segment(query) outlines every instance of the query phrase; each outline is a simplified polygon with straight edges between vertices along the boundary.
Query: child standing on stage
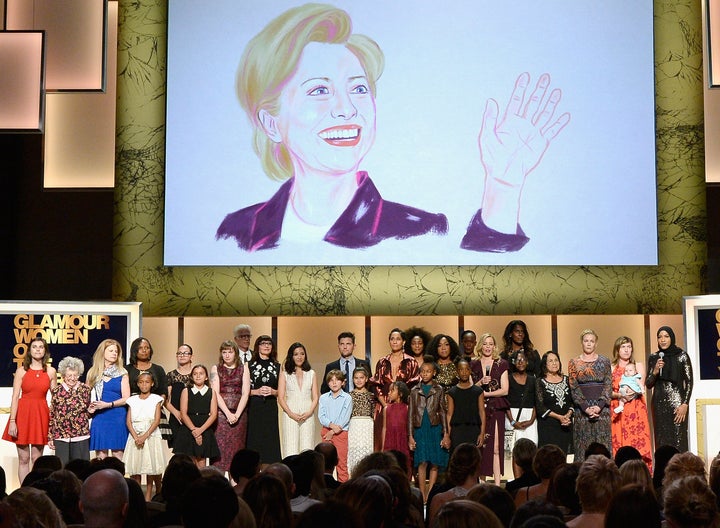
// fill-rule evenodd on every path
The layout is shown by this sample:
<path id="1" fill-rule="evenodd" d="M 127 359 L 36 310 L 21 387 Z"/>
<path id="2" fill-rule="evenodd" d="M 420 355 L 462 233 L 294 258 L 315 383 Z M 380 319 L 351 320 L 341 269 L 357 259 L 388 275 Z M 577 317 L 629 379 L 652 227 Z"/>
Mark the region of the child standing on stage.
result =
<path id="1" fill-rule="evenodd" d="M 374 444 L 374 425 L 373 414 L 375 406 L 375 395 L 367 389 L 369 375 L 365 367 L 356 367 L 353 373 L 353 380 L 354 388 L 350 393 L 352 400 L 352 411 L 348 434 L 348 471 L 351 476 L 356 464 L 363 458 L 373 452 Z"/>
<path id="2" fill-rule="evenodd" d="M 408 435 L 408 400 L 410 391 L 406 383 L 402 381 L 395 381 L 390 385 L 388 393 L 387 404 L 384 414 L 383 427 L 383 432 L 382 436 L 383 440 L 382 449 L 385 451 L 396 450 L 405 454 L 409 464 L 411 459 L 409 450 Z M 409 473 L 410 467 L 408 467 L 404 470 Z"/>
<path id="3" fill-rule="evenodd" d="M 472 382 L 470 364 L 467 359 L 461 358 L 456 365 L 459 382 L 447 391 L 448 417 L 452 450 L 462 443 L 471 443 L 482 449 L 486 439 L 485 430 L 485 407 L 484 392 L 482 388 Z"/>
<path id="4" fill-rule="evenodd" d="M 177 440 L 174 443 L 174 452 L 186 454 L 192 457 L 198 467 L 205 467 L 207 458 L 213 459 L 220 456 L 220 451 L 213 431 L 211 427 L 217 418 L 217 398 L 215 392 L 208 386 L 208 371 L 204 365 L 198 364 L 193 367 L 190 376 L 192 381 L 190 387 L 183 389 L 180 402 L 180 408 L 182 421 L 185 427 L 180 428 Z"/>
<path id="5" fill-rule="evenodd" d="M 164 400 L 161 396 L 151 393 L 156 383 L 154 375 L 151 371 L 141 371 L 138 375 L 136 383 L 140 393 L 129 397 L 126 402 L 127 408 L 127 426 L 130 433 L 124 452 L 124 461 L 127 473 L 140 484 L 142 475 L 146 475 L 147 486 L 145 495 L 146 501 L 150 501 L 155 494 L 159 494 L 161 490 L 161 479 L 165 466 L 165 459 L 161 434 L 158 428 L 161 416 L 161 410 Z"/>
<path id="6" fill-rule="evenodd" d="M 339 482 L 345 482 L 349 478 L 347 465 L 348 459 L 348 431 L 352 410 L 352 397 L 341 389 L 346 378 L 341 370 L 333 369 L 326 376 L 326 381 L 331 391 L 320 395 L 318 417 L 322 427 L 321 436 L 324 441 L 332 443 L 336 448 L 338 455 L 337 474 Z"/>
<path id="7" fill-rule="evenodd" d="M 424 362 L 420 370 L 421 382 L 410 391 L 409 416 L 409 423 L 408 430 L 410 451 L 414 451 L 414 464 L 417 469 L 418 481 L 418 486 L 423 496 L 423 501 L 427 502 L 429 491 L 434 485 L 437 479 L 439 468 L 446 468 L 449 458 L 450 439 L 448 434 L 447 413 L 447 406 L 444 390 L 434 379 L 437 370 L 434 362 Z"/>

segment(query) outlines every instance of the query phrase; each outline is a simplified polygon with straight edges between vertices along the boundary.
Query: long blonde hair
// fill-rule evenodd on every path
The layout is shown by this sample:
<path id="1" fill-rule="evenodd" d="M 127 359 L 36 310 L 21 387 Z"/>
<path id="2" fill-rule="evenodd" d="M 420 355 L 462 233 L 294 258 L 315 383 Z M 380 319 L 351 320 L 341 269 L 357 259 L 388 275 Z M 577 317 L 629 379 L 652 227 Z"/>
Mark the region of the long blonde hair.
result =
<path id="1" fill-rule="evenodd" d="M 241 105 L 250 120 L 254 130 L 254 148 L 267 175 L 273 179 L 282 181 L 293 176 L 293 168 L 288 149 L 281 143 L 276 143 L 266 136 L 258 113 L 262 108 L 272 115 L 277 115 L 283 83 L 294 73 L 306 45 L 311 42 L 317 42 L 343 45 L 357 57 L 367 75 L 370 91 L 375 97 L 376 83 L 384 68 L 384 56 L 378 44 L 367 36 L 352 33 L 352 22 L 348 13 L 333 6 L 321 4 L 307 4 L 287 10 L 273 20 L 248 43 L 240 62 L 236 82 L 236 91 Z"/>
<path id="2" fill-rule="evenodd" d="M 497 340 L 492 333 L 486 332 L 481 335 L 476 346 L 474 355 L 474 359 L 480 359 L 482 356 L 482 347 L 484 340 L 488 338 L 488 337 L 492 338 L 495 344 L 493 348 L 492 357 L 493 361 L 497 361 L 501 357 L 501 353 L 497 345 Z"/>
<path id="3" fill-rule="evenodd" d="M 122 348 L 119 342 L 113 339 L 104 339 L 98 346 L 93 356 L 93 363 L 87 374 L 87 385 L 93 387 L 101 376 L 105 369 L 104 362 L 104 352 L 109 346 L 113 345 L 117 346 L 118 354 L 115 364 L 120 371 L 121 372 L 125 371 L 122 352 Z"/>

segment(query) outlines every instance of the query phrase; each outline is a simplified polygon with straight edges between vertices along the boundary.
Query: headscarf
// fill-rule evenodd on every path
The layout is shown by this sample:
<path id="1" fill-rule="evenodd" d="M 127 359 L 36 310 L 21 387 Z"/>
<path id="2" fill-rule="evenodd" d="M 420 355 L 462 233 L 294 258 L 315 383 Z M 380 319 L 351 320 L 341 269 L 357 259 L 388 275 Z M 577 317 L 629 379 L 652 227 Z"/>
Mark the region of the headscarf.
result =
<path id="1" fill-rule="evenodd" d="M 676 346 L 676 337 L 673 330 L 668 326 L 663 326 L 658 329 L 656 336 L 662 331 L 668 332 L 671 342 L 667 349 L 662 350 L 658 348 L 657 354 L 663 353 L 664 366 L 661 373 L 659 374 L 658 379 L 673 382 L 671 383 L 680 384 L 682 380 L 681 373 L 681 367 L 678 361 L 678 357 L 683 353 L 683 350 Z"/>

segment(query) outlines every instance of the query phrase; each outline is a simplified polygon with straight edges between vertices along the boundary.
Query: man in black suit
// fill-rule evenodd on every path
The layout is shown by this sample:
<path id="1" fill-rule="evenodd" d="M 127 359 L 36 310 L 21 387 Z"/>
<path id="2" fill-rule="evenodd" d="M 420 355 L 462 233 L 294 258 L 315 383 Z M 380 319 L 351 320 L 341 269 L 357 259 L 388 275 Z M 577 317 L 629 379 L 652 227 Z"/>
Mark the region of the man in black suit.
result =
<path id="1" fill-rule="evenodd" d="M 361 367 L 367 368 L 368 378 L 371 374 L 371 368 L 368 361 L 355 358 L 353 354 L 355 347 L 355 337 L 353 333 L 349 332 L 341 332 L 338 337 L 338 347 L 340 354 L 339 359 L 326 365 L 325 373 L 321 387 L 321 393 L 325 393 L 330 390 L 325 380 L 327 375 L 331 370 L 336 369 L 346 374 L 346 381 L 343 389 L 348 392 L 352 391 L 354 387 L 352 380 L 354 368 Z"/>

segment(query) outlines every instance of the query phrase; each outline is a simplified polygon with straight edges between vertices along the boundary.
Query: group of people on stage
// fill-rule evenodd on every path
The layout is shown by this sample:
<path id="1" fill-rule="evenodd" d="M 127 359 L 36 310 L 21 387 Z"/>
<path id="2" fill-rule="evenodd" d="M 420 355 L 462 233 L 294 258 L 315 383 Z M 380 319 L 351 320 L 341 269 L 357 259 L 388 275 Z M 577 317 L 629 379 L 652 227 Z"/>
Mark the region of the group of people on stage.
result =
<path id="1" fill-rule="evenodd" d="M 654 390 L 652 410 L 656 446 L 671 445 L 684 452 L 688 449 L 686 420 L 693 379 L 689 356 L 676 345 L 672 328 L 662 326 L 657 333 L 658 350 L 649 356 L 647 370 L 634 359 L 632 339 L 622 336 L 615 341 L 611 359 L 597 352 L 598 336 L 592 329 L 581 332 L 581 355 L 570 360 L 565 374 L 557 352 L 537 353 L 524 322 L 516 319 L 507 325 L 501 348 L 493 335 L 463 331 L 459 343 L 448 334 L 431 335 L 422 328 L 394 329 L 389 333 L 389 353 L 377 361 L 373 374 L 368 361 L 354 357 L 355 335 L 345 331 L 338 336 L 339 359 L 328 364 L 320 380 L 311 366 L 304 344 L 292 343 L 281 365 L 271 336 L 259 336 L 250 350 L 251 332 L 249 325 L 237 325 L 232 339 L 221 342 L 217 365 L 194 364 L 191 345 L 177 347 L 177 367 L 168 373 L 152 360 L 153 348 L 146 338 L 137 338 L 130 347 L 129 364 L 125 365 L 120 343 L 108 338 L 98 346 L 84 384 L 79 381 L 85 367 L 78 358 L 64 357 L 56 371 L 50 364 L 49 348 L 42 338 L 34 339 L 15 375 L 10 418 L 2 438 L 16 443 L 19 461 L 18 475 L 21 482 L 47 443 L 63 461 L 88 457 L 91 450 L 101 458 L 112 455 L 123 459 L 132 478 L 147 475 L 148 497 L 158 490 L 165 465 L 163 437 L 175 453 L 188 454 L 201 468 L 207 459 L 226 472 L 234 453 L 245 447 L 259 452 L 263 465 L 314 447 L 316 414 L 322 427 L 321 440 L 334 444 L 339 454 L 338 481 L 347 481 L 359 460 L 376 450 L 396 450 L 405 454 L 425 499 L 456 445 L 469 442 L 481 448 L 480 475 L 498 483 L 505 472 L 505 452 L 523 437 L 540 447 L 554 444 L 580 461 L 592 442 L 603 444 L 612 452 L 623 446 L 635 447 L 650 468 L 653 462 L 645 391 Z M 51 407 L 45 402 L 49 390 Z M 282 410 L 279 428 L 278 404 Z"/>

